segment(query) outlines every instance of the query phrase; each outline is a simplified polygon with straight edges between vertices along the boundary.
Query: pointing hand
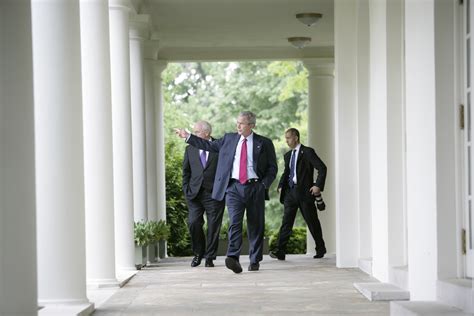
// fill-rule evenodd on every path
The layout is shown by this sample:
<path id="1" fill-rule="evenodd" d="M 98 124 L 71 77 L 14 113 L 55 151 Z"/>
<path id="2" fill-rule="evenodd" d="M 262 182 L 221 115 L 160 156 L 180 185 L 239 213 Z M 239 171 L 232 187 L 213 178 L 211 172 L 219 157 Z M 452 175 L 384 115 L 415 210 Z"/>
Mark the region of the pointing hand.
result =
<path id="1" fill-rule="evenodd" d="M 184 139 L 188 138 L 189 134 L 185 129 L 183 129 L 175 128 L 175 132 L 180 138 L 184 138 Z"/>

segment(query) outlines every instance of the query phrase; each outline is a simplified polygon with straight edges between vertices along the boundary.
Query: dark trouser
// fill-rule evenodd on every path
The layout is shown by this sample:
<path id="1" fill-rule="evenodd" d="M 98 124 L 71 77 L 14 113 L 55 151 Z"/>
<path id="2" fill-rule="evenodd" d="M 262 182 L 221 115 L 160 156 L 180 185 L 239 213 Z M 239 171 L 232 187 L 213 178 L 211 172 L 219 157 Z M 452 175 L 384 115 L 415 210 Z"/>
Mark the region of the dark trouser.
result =
<path id="1" fill-rule="evenodd" d="M 224 209 L 224 201 L 217 201 L 211 198 L 211 192 L 202 189 L 195 198 L 191 200 L 187 198 L 188 210 L 189 208 L 188 225 L 191 237 L 192 247 L 194 254 L 203 257 L 210 259 L 215 259 L 217 254 L 219 235 Z M 204 221 L 203 214 L 206 213 L 208 230 L 207 228 L 207 248 L 203 229 Z"/>
<path id="2" fill-rule="evenodd" d="M 242 223 L 245 210 L 247 210 L 247 229 L 249 244 L 249 257 L 251 263 L 259 263 L 262 259 L 265 222 L 265 216 L 264 212 L 265 204 L 265 190 L 263 184 L 259 182 L 245 184 L 243 185 L 236 181 L 231 181 L 226 193 L 226 200 L 229 216 L 229 243 L 227 252 L 227 256 L 235 257 L 238 260 L 239 259 L 242 245 Z"/>
<path id="3" fill-rule="evenodd" d="M 291 235 L 297 210 L 300 209 L 304 219 L 316 243 L 316 252 L 326 252 L 325 244 L 323 239 L 321 225 L 318 216 L 314 200 L 301 198 L 295 186 L 295 188 L 287 190 L 284 201 L 284 213 L 278 243 L 278 247 L 279 251 L 286 252 L 286 246 Z"/>

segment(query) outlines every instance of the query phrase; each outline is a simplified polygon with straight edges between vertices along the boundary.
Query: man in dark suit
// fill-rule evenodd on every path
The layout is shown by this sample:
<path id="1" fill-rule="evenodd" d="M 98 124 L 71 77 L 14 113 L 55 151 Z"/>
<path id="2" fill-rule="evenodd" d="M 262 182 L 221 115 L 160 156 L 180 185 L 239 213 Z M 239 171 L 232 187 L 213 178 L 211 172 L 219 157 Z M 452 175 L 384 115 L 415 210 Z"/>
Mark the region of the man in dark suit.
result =
<path id="1" fill-rule="evenodd" d="M 195 255 L 191 262 L 192 267 L 200 266 L 203 256 L 205 259 L 205 267 L 214 267 L 213 261 L 216 257 L 218 245 L 219 235 L 225 205 L 223 201 L 214 200 L 211 196 L 218 159 L 217 154 L 203 150 L 198 149 L 192 146 L 187 146 L 185 152 L 183 164 L 183 189 L 186 199 L 189 211 L 188 218 L 188 225 L 190 233 L 193 251 Z M 194 134 L 199 137 L 206 140 L 211 140 L 212 127 L 207 121 L 200 121 L 194 124 Z M 207 222 L 207 248 L 206 246 L 205 235 L 203 230 L 204 220 L 203 216 L 206 212 Z"/>
<path id="2" fill-rule="evenodd" d="M 278 250 L 270 252 L 270 257 L 285 261 L 286 246 L 290 237 L 294 223 L 297 210 L 299 208 L 316 243 L 316 254 L 313 258 L 322 258 L 326 252 L 325 244 L 323 239 L 321 225 L 319 220 L 315 203 L 315 199 L 324 189 L 327 169 L 326 166 L 313 149 L 300 144 L 300 137 L 299 132 L 296 128 L 291 128 L 286 131 L 285 136 L 288 145 L 292 150 L 288 152 L 284 155 L 285 165 L 285 170 L 281 177 L 278 188 L 280 195 L 280 202 L 284 204 L 284 213 L 278 241 Z M 318 170 L 318 176 L 314 182 L 314 170 Z"/>
<path id="3" fill-rule="evenodd" d="M 212 197 L 217 200 L 222 201 L 225 197 L 229 215 L 229 244 L 227 252 L 226 267 L 236 273 L 243 272 L 239 260 L 242 243 L 242 223 L 245 210 L 247 210 L 247 227 L 249 242 L 249 254 L 250 260 L 249 271 L 258 271 L 260 266 L 259 262 L 262 260 L 265 217 L 264 213 L 265 201 L 268 197 L 268 189 L 276 177 L 277 169 L 276 156 L 274 146 L 271 140 L 253 132 L 256 122 L 256 116 L 252 112 L 246 111 L 240 113 L 237 119 L 237 133 L 227 133 L 221 138 L 212 142 L 204 140 L 189 133 L 182 129 L 176 129 L 176 133 L 181 137 L 186 139 L 187 143 L 198 148 L 219 153 L 219 157 L 213 189 Z"/>

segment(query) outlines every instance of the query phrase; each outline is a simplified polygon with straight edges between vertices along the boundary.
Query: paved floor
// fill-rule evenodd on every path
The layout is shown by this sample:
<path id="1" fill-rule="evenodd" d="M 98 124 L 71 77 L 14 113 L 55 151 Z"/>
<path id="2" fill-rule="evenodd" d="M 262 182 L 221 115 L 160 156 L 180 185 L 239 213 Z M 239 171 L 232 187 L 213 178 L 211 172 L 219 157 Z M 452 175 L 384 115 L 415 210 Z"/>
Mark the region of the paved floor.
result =
<path id="1" fill-rule="evenodd" d="M 352 287 L 354 282 L 365 282 L 376 281 L 358 269 L 336 269 L 334 258 L 314 259 L 310 256 L 300 255 L 287 256 L 287 261 L 278 261 L 265 256 L 259 272 L 247 272 L 248 258 L 242 257 L 241 262 L 244 269 L 243 273 L 235 274 L 224 266 L 224 257 L 218 257 L 215 268 L 205 268 L 203 264 L 195 269 L 188 266 L 192 258 L 171 258 L 160 261 L 158 265 L 141 270 L 127 285 L 117 291 L 104 302 L 96 305 L 95 316 L 118 315 L 357 315 L 372 316 L 389 315 L 389 302 L 370 302 Z"/>

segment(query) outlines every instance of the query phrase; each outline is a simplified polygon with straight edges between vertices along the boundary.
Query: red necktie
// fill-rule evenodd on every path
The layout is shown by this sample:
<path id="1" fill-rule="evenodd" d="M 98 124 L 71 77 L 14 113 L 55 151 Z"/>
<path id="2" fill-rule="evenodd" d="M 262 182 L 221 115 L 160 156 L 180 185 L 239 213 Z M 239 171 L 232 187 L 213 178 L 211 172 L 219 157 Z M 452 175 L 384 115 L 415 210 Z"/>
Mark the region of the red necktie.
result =
<path id="1" fill-rule="evenodd" d="M 247 172 L 247 140 L 248 139 L 244 138 L 241 149 L 240 160 L 239 177 L 239 181 L 242 185 L 246 183 L 248 179 Z"/>

